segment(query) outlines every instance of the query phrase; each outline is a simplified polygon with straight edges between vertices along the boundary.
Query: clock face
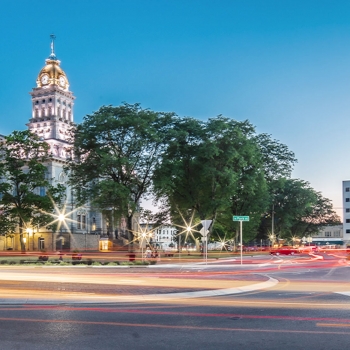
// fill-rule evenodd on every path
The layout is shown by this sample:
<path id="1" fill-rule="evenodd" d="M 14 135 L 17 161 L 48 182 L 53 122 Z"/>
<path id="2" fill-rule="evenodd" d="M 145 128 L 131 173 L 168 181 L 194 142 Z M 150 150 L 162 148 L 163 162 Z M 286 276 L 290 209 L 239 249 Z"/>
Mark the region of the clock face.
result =
<path id="1" fill-rule="evenodd" d="M 48 74 L 47 76 L 46 74 L 42 76 L 41 79 L 42 84 L 48 84 L 49 80 Z"/>
<path id="2" fill-rule="evenodd" d="M 62 75 L 59 79 L 59 82 L 62 87 L 64 87 L 66 82 L 64 77 Z"/>

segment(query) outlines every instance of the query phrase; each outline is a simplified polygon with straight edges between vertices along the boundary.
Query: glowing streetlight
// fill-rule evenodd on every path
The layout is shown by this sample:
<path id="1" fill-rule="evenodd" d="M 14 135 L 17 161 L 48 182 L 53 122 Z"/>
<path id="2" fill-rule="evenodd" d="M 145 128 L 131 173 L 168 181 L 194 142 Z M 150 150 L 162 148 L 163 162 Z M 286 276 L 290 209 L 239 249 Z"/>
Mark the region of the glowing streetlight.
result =
<path id="1" fill-rule="evenodd" d="M 141 239 L 142 237 L 141 242 L 142 258 L 142 262 L 144 259 L 144 255 L 143 242 L 146 238 L 147 236 L 146 232 L 142 232 L 141 235 Z"/>

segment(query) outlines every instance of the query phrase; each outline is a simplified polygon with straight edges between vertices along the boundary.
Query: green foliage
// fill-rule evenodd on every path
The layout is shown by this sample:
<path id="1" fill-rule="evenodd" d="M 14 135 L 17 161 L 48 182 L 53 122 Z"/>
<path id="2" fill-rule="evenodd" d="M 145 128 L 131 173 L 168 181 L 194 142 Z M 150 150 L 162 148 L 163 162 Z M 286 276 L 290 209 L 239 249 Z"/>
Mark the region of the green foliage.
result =
<path id="1" fill-rule="evenodd" d="M 275 233 L 282 237 L 311 235 L 316 233 L 323 226 L 340 224 L 340 219 L 336 214 L 329 199 L 323 197 L 320 192 L 315 191 L 308 182 L 297 179 L 289 179 L 282 178 L 272 181 L 270 185 L 272 196 L 271 200 L 273 204 Z M 272 213 L 266 213 L 263 218 L 261 227 L 261 231 L 267 232 L 271 227 Z"/>
<path id="2" fill-rule="evenodd" d="M 240 122 L 220 116 L 210 119 L 205 123 L 191 118 L 175 119 L 170 135 L 168 147 L 163 156 L 162 161 L 155 173 L 155 188 L 158 198 L 163 198 L 170 211 L 173 222 L 181 222 L 183 216 L 187 219 L 195 213 L 195 222 L 205 219 L 212 219 L 215 225 L 216 220 L 223 226 L 229 227 L 229 231 L 236 228 L 232 222 L 232 215 L 247 215 L 247 213 L 256 214 L 256 220 L 250 223 L 256 228 L 259 224 L 260 213 L 266 209 L 267 189 L 263 169 L 261 153 L 254 137 L 254 128 L 248 121 Z"/>
<path id="3" fill-rule="evenodd" d="M 58 201 L 62 198 L 64 188 L 60 185 L 55 187 L 51 186 L 47 177 L 47 173 L 45 162 L 50 161 L 49 145 L 40 139 L 29 131 L 13 131 L 0 145 L 1 162 L 0 163 L 0 176 L 2 180 L 0 184 L 0 194 L 1 192 L 0 204 L 2 208 L 2 214 L 0 218 L 1 233 L 13 233 L 18 225 L 20 231 L 22 248 L 23 250 L 22 234 L 24 226 L 41 226 L 45 225 L 52 220 L 49 214 L 54 208 L 54 201 Z M 38 193 L 41 187 L 46 188 L 46 195 L 42 196 Z"/>
<path id="4" fill-rule="evenodd" d="M 164 147 L 164 136 L 170 124 L 173 114 L 149 111 L 141 108 L 139 104 L 124 104 L 118 107 L 104 106 L 93 114 L 85 117 L 83 122 L 74 129 L 74 152 L 76 159 L 72 160 L 69 168 L 70 172 L 71 183 L 77 191 L 78 197 L 81 203 L 90 200 L 93 205 L 102 210 L 109 210 L 113 208 L 114 219 L 126 217 L 131 241 L 133 237 L 131 230 L 132 217 L 138 207 L 141 197 L 146 195 L 150 188 L 152 181 L 152 174 L 159 161 L 159 157 Z"/>

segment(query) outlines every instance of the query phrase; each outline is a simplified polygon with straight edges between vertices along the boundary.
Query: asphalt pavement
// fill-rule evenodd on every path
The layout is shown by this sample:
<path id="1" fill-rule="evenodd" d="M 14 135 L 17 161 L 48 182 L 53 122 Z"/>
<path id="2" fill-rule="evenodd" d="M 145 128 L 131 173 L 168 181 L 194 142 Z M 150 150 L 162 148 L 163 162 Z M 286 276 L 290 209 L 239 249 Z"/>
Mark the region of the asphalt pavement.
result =
<path id="1" fill-rule="evenodd" d="M 242 265 L 231 259 L 205 264 L 188 263 L 184 264 L 164 264 L 147 268 L 128 268 L 104 267 L 100 268 L 56 267 L 0 267 L 0 328 L 1 332 L 0 349 L 116 349 L 251 349 L 346 349 L 350 333 L 350 266 L 343 255 L 316 254 L 316 256 L 307 255 L 270 257 L 264 256 L 247 257 Z"/>

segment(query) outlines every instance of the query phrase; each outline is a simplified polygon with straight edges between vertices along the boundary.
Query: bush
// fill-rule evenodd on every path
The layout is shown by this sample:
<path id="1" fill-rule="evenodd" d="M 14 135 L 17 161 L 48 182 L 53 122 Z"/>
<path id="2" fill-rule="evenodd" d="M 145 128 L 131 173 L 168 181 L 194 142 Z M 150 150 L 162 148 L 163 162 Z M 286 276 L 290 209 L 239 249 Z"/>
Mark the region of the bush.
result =
<path id="1" fill-rule="evenodd" d="M 2 264 L 6 264 L 9 262 L 6 260 L 2 260 L 1 259 L 0 264 L 4 265 Z"/>
<path id="2" fill-rule="evenodd" d="M 10 262 L 9 260 L 9 265 L 15 265 L 16 263 L 16 261 L 12 260 Z"/>

